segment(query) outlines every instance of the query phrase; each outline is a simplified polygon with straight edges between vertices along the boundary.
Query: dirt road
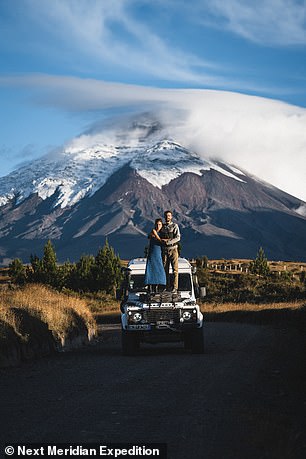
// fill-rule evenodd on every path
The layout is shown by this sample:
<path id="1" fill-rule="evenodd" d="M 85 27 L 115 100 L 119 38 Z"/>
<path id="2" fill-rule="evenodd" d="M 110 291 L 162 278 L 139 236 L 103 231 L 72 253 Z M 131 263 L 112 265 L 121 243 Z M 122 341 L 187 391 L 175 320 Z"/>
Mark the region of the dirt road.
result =
<path id="1" fill-rule="evenodd" d="M 305 340 L 301 331 L 275 326 L 266 326 L 232 323 L 205 323 L 205 355 L 192 355 L 177 344 L 144 346 L 139 357 L 122 357 L 120 350 L 120 331 L 117 324 L 103 326 L 100 342 L 74 352 L 64 353 L 13 368 L 0 371 L 0 401 L 1 444 L 13 442 L 148 442 L 166 442 L 168 446 L 168 457 L 172 459 L 189 458 L 221 459 L 236 458 L 283 458 L 294 459 L 306 457 L 305 413 L 306 409 L 305 379 L 303 355 Z"/>

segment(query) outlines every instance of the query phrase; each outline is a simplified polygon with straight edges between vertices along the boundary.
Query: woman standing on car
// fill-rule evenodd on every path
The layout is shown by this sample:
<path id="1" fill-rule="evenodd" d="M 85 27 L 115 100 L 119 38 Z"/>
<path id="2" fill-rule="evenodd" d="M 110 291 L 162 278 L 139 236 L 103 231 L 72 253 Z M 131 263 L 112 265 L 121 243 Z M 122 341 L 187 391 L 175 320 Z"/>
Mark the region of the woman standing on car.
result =
<path id="1" fill-rule="evenodd" d="M 163 224 L 161 217 L 155 220 L 155 224 L 152 230 L 149 235 L 150 241 L 145 273 L 145 285 L 149 286 L 151 292 L 158 292 L 158 286 L 161 285 L 166 286 L 166 277 L 165 270 L 163 265 L 162 258 L 161 243 L 162 241 L 159 234 L 162 228 Z"/>

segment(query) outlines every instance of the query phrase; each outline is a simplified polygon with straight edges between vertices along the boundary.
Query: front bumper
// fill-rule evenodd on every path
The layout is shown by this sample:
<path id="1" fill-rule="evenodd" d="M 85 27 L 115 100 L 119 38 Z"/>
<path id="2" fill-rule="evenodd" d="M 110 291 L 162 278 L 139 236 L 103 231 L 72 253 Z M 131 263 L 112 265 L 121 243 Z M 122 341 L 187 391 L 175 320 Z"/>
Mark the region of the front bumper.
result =
<path id="1" fill-rule="evenodd" d="M 122 325 L 123 329 L 130 331 L 144 332 L 145 333 L 150 332 L 150 333 L 154 332 L 159 333 L 160 331 L 171 332 L 180 332 L 193 329 L 202 328 L 203 316 L 197 309 L 193 308 L 187 309 L 192 312 L 190 320 L 185 320 L 182 313 L 187 311 L 186 309 L 174 308 L 151 308 L 142 311 L 142 319 L 138 324 L 132 321 L 128 310 L 122 317 Z"/>

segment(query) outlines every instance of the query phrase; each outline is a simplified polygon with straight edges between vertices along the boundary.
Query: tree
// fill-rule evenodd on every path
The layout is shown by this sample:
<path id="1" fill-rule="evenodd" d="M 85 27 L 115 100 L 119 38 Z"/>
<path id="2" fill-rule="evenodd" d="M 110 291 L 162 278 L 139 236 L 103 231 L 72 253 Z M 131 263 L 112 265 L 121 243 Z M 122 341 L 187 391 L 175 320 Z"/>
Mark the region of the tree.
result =
<path id="1" fill-rule="evenodd" d="M 43 282 L 42 265 L 41 261 L 39 258 L 36 254 L 32 255 L 31 253 L 30 258 L 30 266 L 28 269 L 28 278 L 30 282 Z"/>
<path id="2" fill-rule="evenodd" d="M 265 276 L 269 274 L 270 270 L 266 256 L 262 247 L 260 247 L 259 252 L 258 250 L 257 256 L 254 260 L 250 262 L 249 269 L 250 273 Z"/>
<path id="3" fill-rule="evenodd" d="M 67 261 L 63 264 L 58 266 L 57 269 L 56 274 L 53 285 L 58 289 L 63 289 L 64 287 L 69 288 L 74 288 L 72 281 L 74 274 L 76 270 L 76 266 L 75 264 L 70 262 L 71 261 Z"/>
<path id="4" fill-rule="evenodd" d="M 95 258 L 95 264 L 93 269 L 94 275 L 95 286 L 94 290 L 103 290 L 109 293 L 113 293 L 114 294 L 120 283 L 122 278 L 121 268 L 121 264 L 119 256 L 115 254 L 114 250 L 109 244 L 107 239 L 106 239 L 104 247 L 99 250 Z"/>
<path id="5" fill-rule="evenodd" d="M 58 270 L 56 261 L 56 255 L 54 247 L 51 242 L 52 241 L 48 240 L 44 247 L 44 254 L 42 258 L 42 266 L 44 281 L 46 283 L 53 286 L 56 286 L 57 282 L 57 270 Z"/>
<path id="6" fill-rule="evenodd" d="M 76 265 L 74 273 L 73 272 L 72 288 L 81 291 L 90 291 L 94 289 L 94 276 L 95 260 L 94 256 L 90 255 L 82 255 Z"/>
<path id="7" fill-rule="evenodd" d="M 52 241 L 48 240 L 44 247 L 44 254 L 42 260 L 42 265 L 44 272 L 49 273 L 55 273 L 57 268 L 56 259 L 56 255 L 54 247 L 51 242 Z"/>
<path id="8" fill-rule="evenodd" d="M 27 279 L 26 270 L 21 260 L 17 258 L 12 261 L 9 265 L 9 274 L 12 279 L 14 283 L 21 285 L 25 284 Z"/>
<path id="9" fill-rule="evenodd" d="M 53 246 L 50 240 L 44 245 L 44 253 L 41 261 L 37 255 L 31 255 L 30 259 L 31 265 L 31 269 L 29 273 L 29 280 L 33 282 L 40 282 L 48 284 L 56 287 L 57 282 L 57 278 L 58 270 L 56 262 L 56 254 Z"/>

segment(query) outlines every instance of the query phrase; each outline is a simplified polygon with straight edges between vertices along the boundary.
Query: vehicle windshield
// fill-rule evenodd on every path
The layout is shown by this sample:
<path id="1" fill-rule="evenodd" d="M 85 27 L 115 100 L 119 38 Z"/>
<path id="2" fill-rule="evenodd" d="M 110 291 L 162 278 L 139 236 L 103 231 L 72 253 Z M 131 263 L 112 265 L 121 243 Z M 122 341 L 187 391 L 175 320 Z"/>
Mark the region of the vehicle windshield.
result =
<path id="1" fill-rule="evenodd" d="M 129 292 L 134 292 L 143 291 L 145 290 L 144 279 L 145 278 L 144 274 L 132 274 L 130 278 Z M 179 291 L 191 291 L 192 289 L 191 281 L 191 277 L 189 273 L 179 273 Z M 173 274 L 170 274 L 170 283 L 172 286 L 173 282 Z"/>

